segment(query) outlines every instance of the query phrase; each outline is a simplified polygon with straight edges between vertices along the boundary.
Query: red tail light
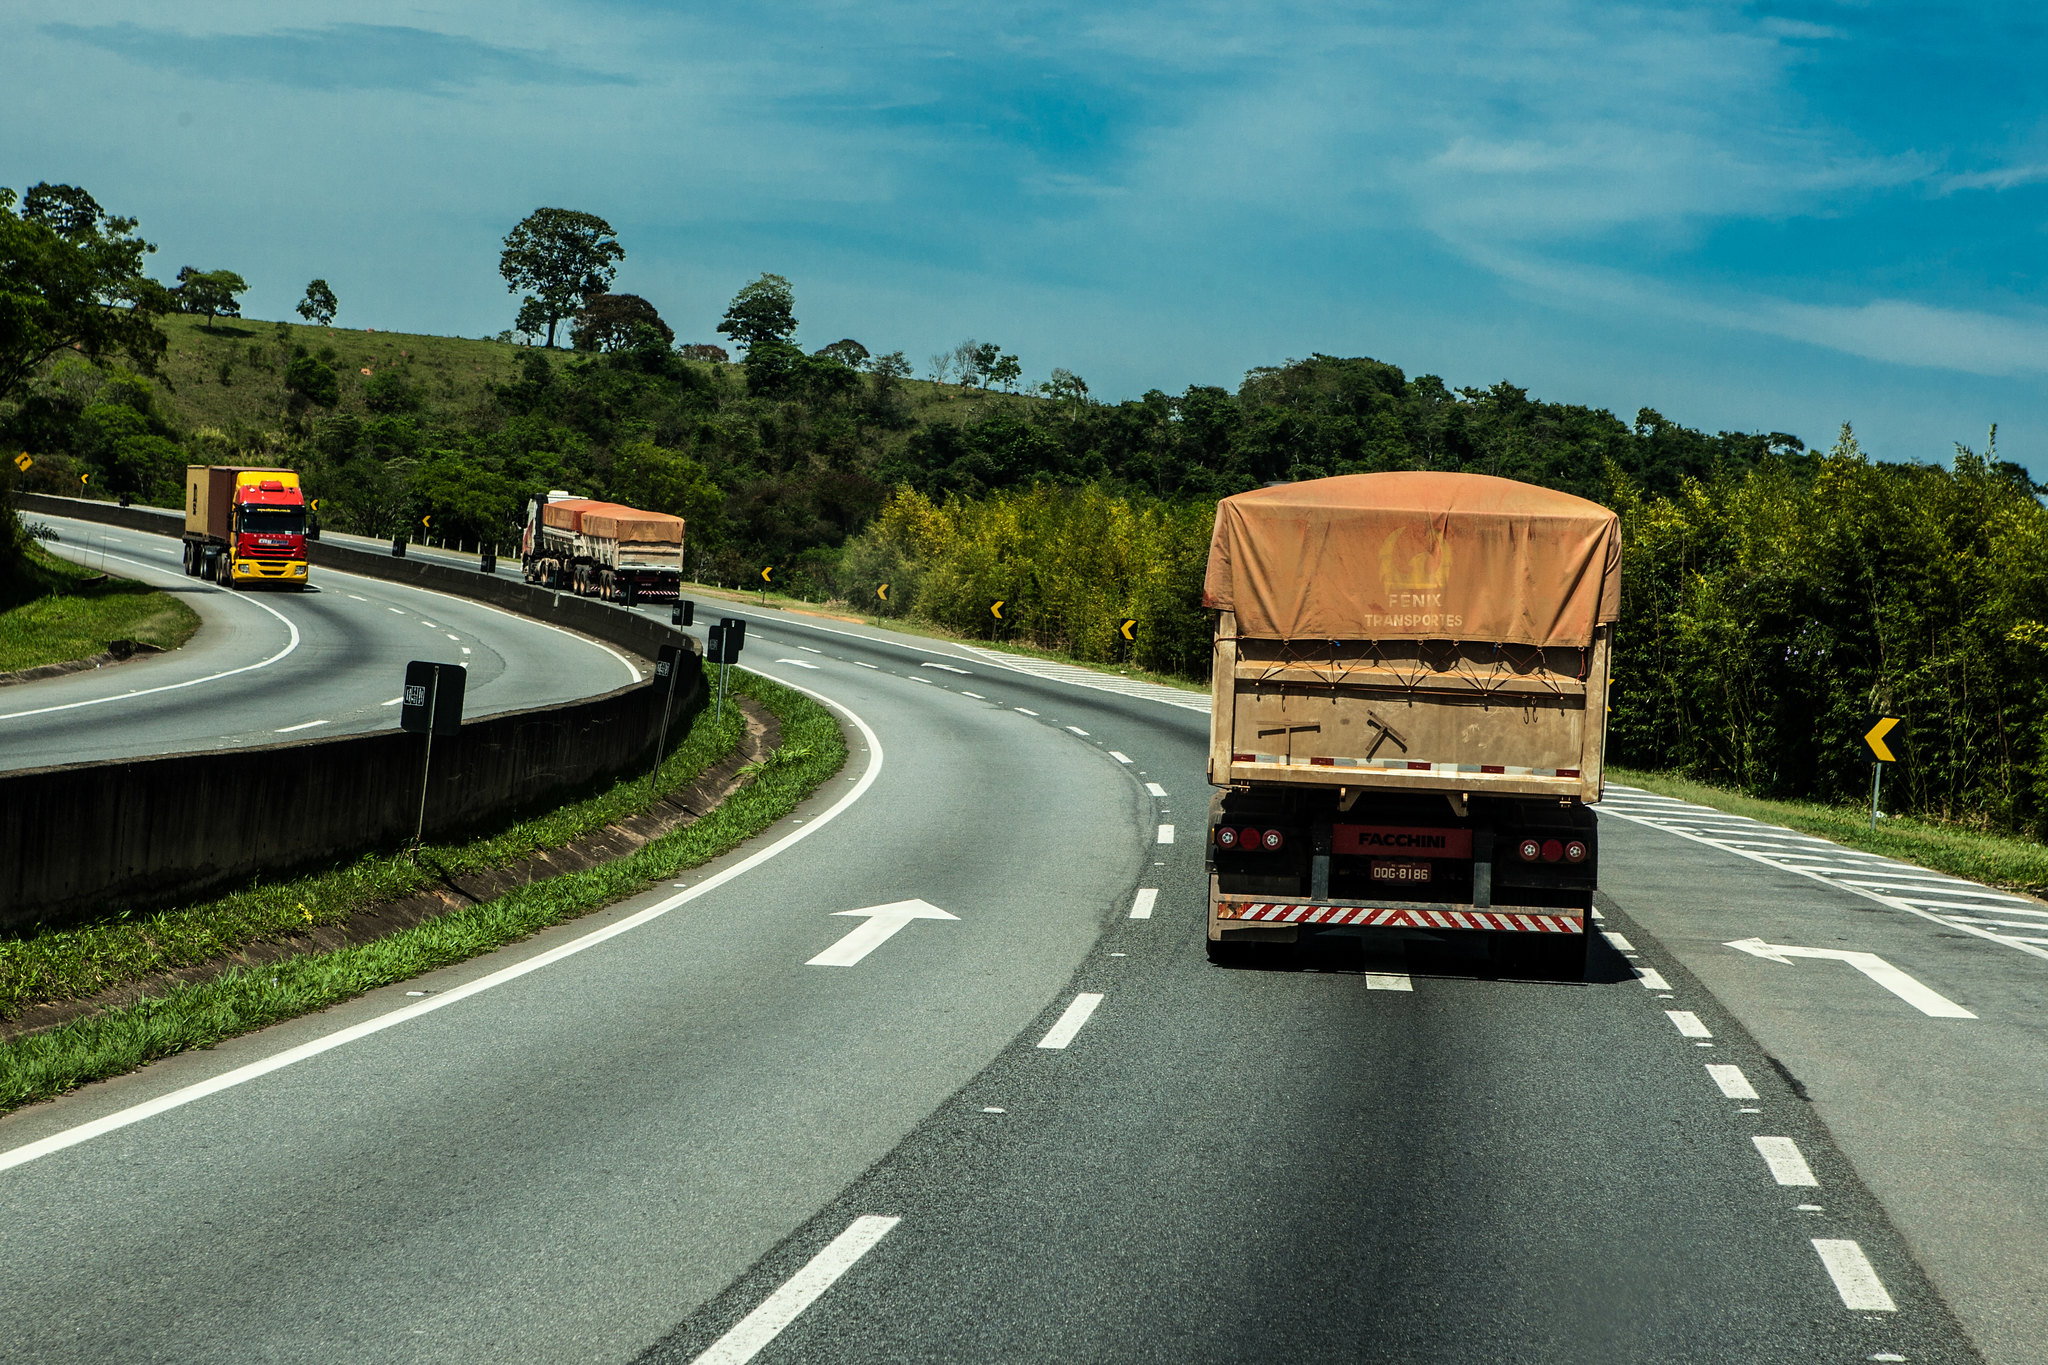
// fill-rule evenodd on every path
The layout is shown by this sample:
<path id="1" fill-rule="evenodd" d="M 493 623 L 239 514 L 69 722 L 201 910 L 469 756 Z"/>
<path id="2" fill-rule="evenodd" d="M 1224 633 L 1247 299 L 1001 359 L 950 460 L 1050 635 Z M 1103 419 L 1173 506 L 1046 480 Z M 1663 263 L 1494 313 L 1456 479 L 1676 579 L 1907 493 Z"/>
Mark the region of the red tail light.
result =
<path id="1" fill-rule="evenodd" d="M 1247 851 L 1257 851 L 1262 847 L 1260 831 L 1254 828 L 1247 827 L 1238 832 L 1239 844 L 1240 848 Z"/>
<path id="2" fill-rule="evenodd" d="M 1567 861 L 1573 863 L 1581 863 L 1587 858 L 1589 850 L 1584 842 L 1577 840 L 1572 840 L 1564 846 L 1564 856 Z"/>
<path id="3" fill-rule="evenodd" d="M 1521 858 L 1525 861 L 1535 861 L 1542 855 L 1542 847 L 1539 842 L 1533 839 L 1526 839 L 1520 842 L 1518 851 Z"/>
<path id="4" fill-rule="evenodd" d="M 1543 842 L 1541 851 L 1544 862 L 1558 862 L 1563 855 L 1564 850 L 1561 841 L 1554 839 L 1548 839 Z"/>
<path id="5" fill-rule="evenodd" d="M 1218 847 L 1225 849 L 1235 849 L 1238 844 L 1238 831 L 1229 827 L 1219 827 L 1215 834 L 1215 840 Z"/>
<path id="6" fill-rule="evenodd" d="M 1268 851 L 1278 850 L 1284 842 L 1282 832 L 1276 829 L 1268 829 L 1261 837 L 1261 845 Z"/>

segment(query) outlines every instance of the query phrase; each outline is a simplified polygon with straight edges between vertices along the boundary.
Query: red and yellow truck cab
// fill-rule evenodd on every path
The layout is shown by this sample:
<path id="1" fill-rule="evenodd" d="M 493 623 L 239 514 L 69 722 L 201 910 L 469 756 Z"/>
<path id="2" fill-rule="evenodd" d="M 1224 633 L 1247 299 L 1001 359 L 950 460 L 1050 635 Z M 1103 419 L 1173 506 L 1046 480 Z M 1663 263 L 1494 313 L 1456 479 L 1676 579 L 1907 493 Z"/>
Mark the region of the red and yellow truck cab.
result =
<path id="1" fill-rule="evenodd" d="M 187 574 L 205 577 L 228 588 L 268 583 L 302 590 L 309 580 L 306 550 L 307 508 L 297 473 L 286 469 L 188 465 L 184 567 Z"/>

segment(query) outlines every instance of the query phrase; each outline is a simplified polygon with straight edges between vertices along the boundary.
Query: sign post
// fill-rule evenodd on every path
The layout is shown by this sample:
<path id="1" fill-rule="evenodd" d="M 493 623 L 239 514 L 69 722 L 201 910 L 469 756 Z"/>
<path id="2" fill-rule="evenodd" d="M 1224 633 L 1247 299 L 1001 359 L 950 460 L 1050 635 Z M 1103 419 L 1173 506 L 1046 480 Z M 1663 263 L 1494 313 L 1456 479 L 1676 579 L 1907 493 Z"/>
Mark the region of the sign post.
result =
<path id="1" fill-rule="evenodd" d="M 744 645 L 745 620 L 738 618 L 722 618 L 720 622 L 707 630 L 705 659 L 719 666 L 715 723 L 722 720 L 723 703 L 726 692 L 729 665 L 737 661 Z"/>
<path id="2" fill-rule="evenodd" d="M 1882 770 L 1884 765 L 1897 760 L 1886 738 L 1894 728 L 1902 722 L 1900 717 L 1878 714 L 1866 716 L 1861 739 L 1871 756 L 1873 764 L 1873 779 L 1870 828 L 1874 831 L 1877 819 Z"/>
<path id="3" fill-rule="evenodd" d="M 460 729 L 467 672 L 460 665 L 425 661 L 410 661 L 406 668 L 400 717 L 402 730 L 424 734 L 426 738 L 419 812 L 414 843 L 415 849 L 422 842 L 431 766 L 432 739 L 436 734 L 455 735 Z"/>
<path id="4" fill-rule="evenodd" d="M 662 690 L 662 710 L 653 765 L 650 775 L 650 790 L 665 755 L 665 740 L 671 714 L 673 694 L 689 657 L 689 650 L 683 645 L 661 645 L 655 669 L 656 683 Z"/>

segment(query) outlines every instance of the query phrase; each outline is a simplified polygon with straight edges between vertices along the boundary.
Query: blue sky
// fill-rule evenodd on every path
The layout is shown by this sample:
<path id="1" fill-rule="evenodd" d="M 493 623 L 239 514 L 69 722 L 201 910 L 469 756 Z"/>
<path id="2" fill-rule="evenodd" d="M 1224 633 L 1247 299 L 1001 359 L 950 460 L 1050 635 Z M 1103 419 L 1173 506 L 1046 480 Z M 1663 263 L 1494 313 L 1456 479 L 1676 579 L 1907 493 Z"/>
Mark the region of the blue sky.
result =
<path id="1" fill-rule="evenodd" d="M 1370 355 L 1465 386 L 1511 380 L 1543 398 L 1662 413 L 1704 429 L 1784 430 L 1825 446 L 1845 418 L 1881 458 L 1938 459 L 1999 423 L 1999 450 L 2048 480 L 2048 82 L 2048 23 L 2038 6 L 1844 3 L 1622 5 L 1561 0 L 1473 0 L 1452 4 L 784 4 L 763 17 L 747 7 L 632 3 L 153 5 L 79 0 L 0 13 L 15 84 L 0 132 L 0 183 L 71 182 L 142 222 L 165 278 L 185 264 L 242 272 L 251 316 L 284 316 L 314 275 L 335 286 L 345 326 L 483 336 L 509 325 L 517 304 L 495 272 L 500 239 L 533 206 L 582 208 L 610 219 L 629 252 L 614 288 L 646 295 L 685 339 L 709 340 L 727 298 L 763 270 L 790 277 L 810 348 L 847 335 L 916 363 L 970 335 L 1016 351 L 1032 380 L 1066 366 L 1105 398 L 1239 381 L 1245 369 L 1315 352 Z"/>

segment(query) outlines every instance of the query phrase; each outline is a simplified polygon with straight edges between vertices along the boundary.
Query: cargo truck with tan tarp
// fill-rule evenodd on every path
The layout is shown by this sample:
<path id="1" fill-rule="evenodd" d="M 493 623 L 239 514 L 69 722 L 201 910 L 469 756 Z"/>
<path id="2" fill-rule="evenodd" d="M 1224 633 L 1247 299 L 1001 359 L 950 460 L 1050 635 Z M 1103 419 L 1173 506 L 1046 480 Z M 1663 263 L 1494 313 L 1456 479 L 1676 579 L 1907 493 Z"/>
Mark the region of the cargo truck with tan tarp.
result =
<path id="1" fill-rule="evenodd" d="M 1287 942 L 1331 928 L 1493 935 L 1569 972 L 1583 963 L 1598 861 L 1593 806 L 1601 797 L 1612 635 L 1620 604 L 1620 535 L 1615 513 L 1578 497 L 1490 476 L 1416 472 L 1351 475 L 1259 489 L 1220 501 L 1207 568 L 1203 605 L 1215 610 L 1209 779 L 1215 787 L 1208 837 L 1210 953 L 1219 960 L 1245 944 Z"/>
<path id="2" fill-rule="evenodd" d="M 528 522 L 522 537 L 522 559 L 526 581 L 633 605 L 640 600 L 678 600 L 682 578 L 685 520 L 673 515 L 643 511 L 619 504 L 573 497 L 560 489 L 530 503 Z"/>

